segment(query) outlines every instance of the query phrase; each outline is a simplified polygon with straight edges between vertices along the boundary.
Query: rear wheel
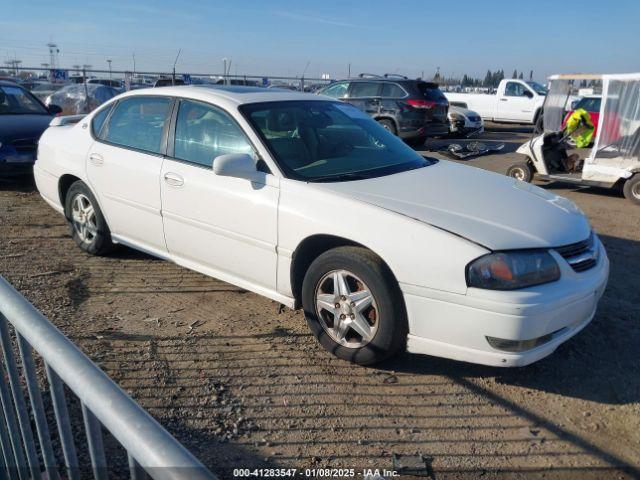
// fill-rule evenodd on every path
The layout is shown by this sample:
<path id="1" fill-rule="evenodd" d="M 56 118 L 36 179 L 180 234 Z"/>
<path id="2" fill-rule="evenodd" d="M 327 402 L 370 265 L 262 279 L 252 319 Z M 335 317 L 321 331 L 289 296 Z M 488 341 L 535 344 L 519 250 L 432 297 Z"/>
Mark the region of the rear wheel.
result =
<path id="1" fill-rule="evenodd" d="M 380 125 L 387 130 L 395 135 L 397 135 L 397 130 L 394 123 L 391 120 L 387 119 L 381 119 L 377 120 Z"/>
<path id="2" fill-rule="evenodd" d="M 397 283 L 388 268 L 378 256 L 361 247 L 338 247 L 322 254 L 311 264 L 304 278 L 302 292 L 302 302 L 308 324 L 318 341 L 325 349 L 341 359 L 364 365 L 379 362 L 403 349 L 406 343 L 408 329 L 404 302 Z"/>
<path id="3" fill-rule="evenodd" d="M 515 179 L 529 183 L 533 180 L 533 177 L 535 172 L 530 162 L 523 162 L 521 163 L 515 164 L 509 167 L 506 173 L 506 175 Z"/>
<path id="4" fill-rule="evenodd" d="M 624 185 L 623 190 L 625 197 L 633 203 L 640 206 L 640 174 L 636 173 L 635 175 L 627 180 Z"/>
<path id="5" fill-rule="evenodd" d="M 114 247 L 108 226 L 93 194 L 83 181 L 75 181 L 68 190 L 65 201 L 65 214 L 68 220 L 72 237 L 78 246 L 87 253 L 94 255 L 103 255 L 111 251 Z"/>

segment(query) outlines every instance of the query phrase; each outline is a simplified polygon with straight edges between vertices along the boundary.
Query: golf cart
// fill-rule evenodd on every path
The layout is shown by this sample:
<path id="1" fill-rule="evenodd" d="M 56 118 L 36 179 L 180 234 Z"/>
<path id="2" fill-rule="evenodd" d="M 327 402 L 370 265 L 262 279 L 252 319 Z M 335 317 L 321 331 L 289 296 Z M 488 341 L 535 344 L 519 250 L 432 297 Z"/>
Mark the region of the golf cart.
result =
<path id="1" fill-rule="evenodd" d="M 640 73 L 628 74 L 607 74 L 597 75 L 575 74 L 563 74 L 550 77 L 550 88 L 543 107 L 543 133 L 532 137 L 516 151 L 526 156 L 528 160 L 510 166 L 507 175 L 522 181 L 531 182 L 534 176 L 543 180 L 564 182 L 578 185 L 611 188 L 622 187 L 625 197 L 640 206 Z M 571 134 L 565 126 L 572 92 L 585 80 L 602 81 L 602 99 L 597 130 L 592 148 L 575 149 L 571 142 Z"/>

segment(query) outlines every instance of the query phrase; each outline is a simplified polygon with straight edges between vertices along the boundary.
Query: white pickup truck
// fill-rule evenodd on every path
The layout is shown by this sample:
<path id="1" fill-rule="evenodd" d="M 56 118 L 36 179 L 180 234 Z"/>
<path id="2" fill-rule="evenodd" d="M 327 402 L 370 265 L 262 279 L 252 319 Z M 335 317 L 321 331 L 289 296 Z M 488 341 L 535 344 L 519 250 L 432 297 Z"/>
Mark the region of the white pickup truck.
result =
<path id="1" fill-rule="evenodd" d="M 467 108 L 478 112 L 483 119 L 498 122 L 535 124 L 541 111 L 547 91 L 545 87 L 536 82 L 517 79 L 504 79 L 500 83 L 495 94 L 473 93 L 463 93 L 443 92 L 451 105 Z"/>

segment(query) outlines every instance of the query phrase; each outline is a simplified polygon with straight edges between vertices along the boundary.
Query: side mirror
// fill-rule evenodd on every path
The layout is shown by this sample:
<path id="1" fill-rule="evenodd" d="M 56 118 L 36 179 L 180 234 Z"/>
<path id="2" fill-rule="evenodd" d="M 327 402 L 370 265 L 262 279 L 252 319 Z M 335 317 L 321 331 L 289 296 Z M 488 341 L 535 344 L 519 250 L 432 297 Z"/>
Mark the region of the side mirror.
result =
<path id="1" fill-rule="evenodd" d="M 532 92 L 528 90 L 524 90 L 523 95 L 528 98 L 532 98 L 533 97 L 533 93 Z"/>
<path id="2" fill-rule="evenodd" d="M 57 115 L 61 113 L 62 113 L 63 109 L 60 106 L 53 104 L 47 107 L 48 112 L 53 115 Z"/>
<path id="3" fill-rule="evenodd" d="M 217 157 L 213 160 L 212 165 L 213 170 L 216 175 L 249 179 L 253 178 L 258 171 L 256 167 L 256 163 L 251 155 L 247 154 L 225 154 Z"/>
<path id="4" fill-rule="evenodd" d="M 575 101 L 571 102 L 571 107 L 570 105 L 571 110 L 576 110 L 577 107 L 580 101 L 581 100 L 573 100 Z"/>

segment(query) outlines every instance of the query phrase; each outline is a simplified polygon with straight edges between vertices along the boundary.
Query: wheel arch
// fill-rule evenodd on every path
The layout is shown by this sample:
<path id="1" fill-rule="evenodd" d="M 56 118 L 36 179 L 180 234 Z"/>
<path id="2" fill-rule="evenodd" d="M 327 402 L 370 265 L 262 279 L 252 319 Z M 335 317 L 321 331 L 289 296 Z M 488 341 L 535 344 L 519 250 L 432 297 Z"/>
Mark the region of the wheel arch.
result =
<path id="1" fill-rule="evenodd" d="M 74 175 L 70 174 L 65 174 L 60 177 L 58 184 L 58 191 L 60 203 L 65 210 L 66 202 L 66 196 L 68 191 L 73 184 L 77 181 L 82 181 L 82 179 Z"/>
<path id="2" fill-rule="evenodd" d="M 302 240 L 293 252 L 290 269 L 290 278 L 291 288 L 294 298 L 295 309 L 300 308 L 302 296 L 302 283 L 310 265 L 320 255 L 334 248 L 345 246 L 351 246 L 360 247 L 373 253 L 379 257 L 392 276 L 397 284 L 397 279 L 389 265 L 382 256 L 372 249 L 365 245 L 343 237 L 329 234 L 314 234 Z"/>
<path id="3" fill-rule="evenodd" d="M 392 116 L 383 114 L 374 117 L 372 118 L 376 121 L 384 120 L 388 120 L 392 122 L 395 127 L 396 131 L 396 135 L 399 133 L 400 129 L 398 120 Z"/>

